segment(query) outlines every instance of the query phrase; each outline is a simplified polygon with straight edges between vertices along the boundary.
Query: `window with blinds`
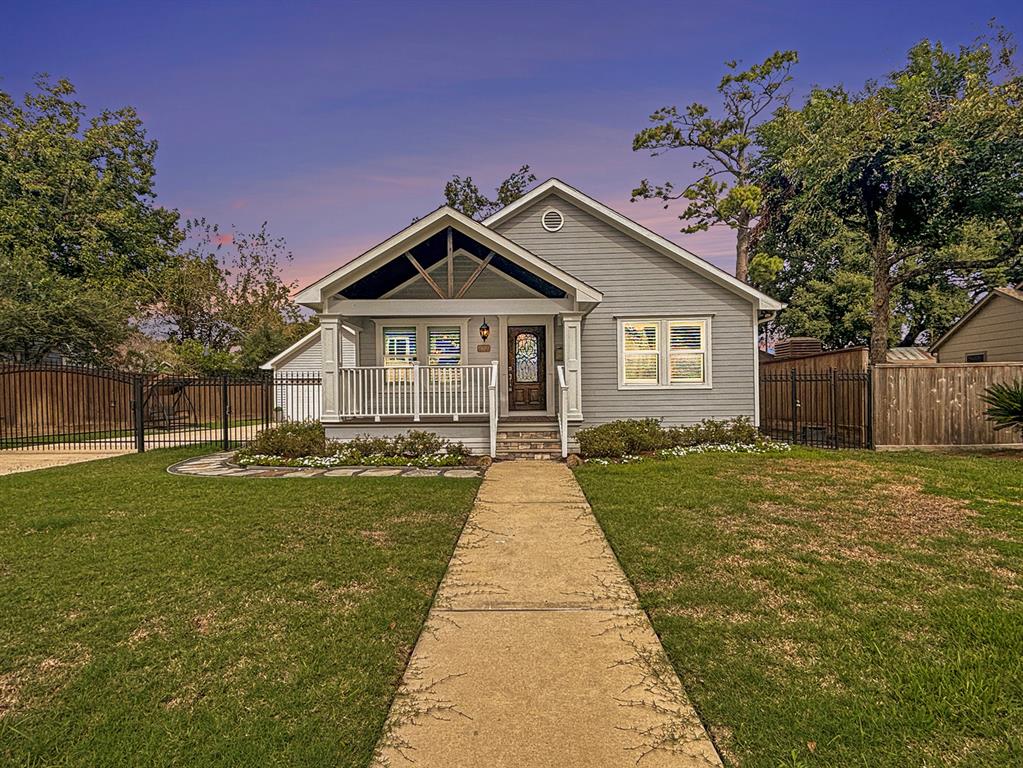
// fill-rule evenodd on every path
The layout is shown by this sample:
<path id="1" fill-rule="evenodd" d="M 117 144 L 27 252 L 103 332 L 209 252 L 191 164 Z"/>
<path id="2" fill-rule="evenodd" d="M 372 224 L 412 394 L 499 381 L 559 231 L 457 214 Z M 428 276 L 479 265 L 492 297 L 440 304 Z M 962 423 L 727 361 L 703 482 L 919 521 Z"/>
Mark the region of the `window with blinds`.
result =
<path id="1" fill-rule="evenodd" d="M 460 327 L 430 327 L 428 330 L 429 366 L 456 366 L 460 364 L 462 355 L 461 332 Z"/>
<path id="2" fill-rule="evenodd" d="M 620 320 L 620 360 L 619 383 L 621 387 L 662 387 L 709 386 L 709 360 L 708 337 L 709 319 L 653 319 L 649 320 Z"/>
<path id="3" fill-rule="evenodd" d="M 655 384 L 659 383 L 660 335 L 660 324 L 656 322 L 639 322 L 627 321 L 622 323 L 623 377 L 624 384 Z"/>
<path id="4" fill-rule="evenodd" d="M 412 327 L 385 328 L 383 330 L 383 365 L 388 366 L 411 366 L 416 360 L 416 328 Z"/>

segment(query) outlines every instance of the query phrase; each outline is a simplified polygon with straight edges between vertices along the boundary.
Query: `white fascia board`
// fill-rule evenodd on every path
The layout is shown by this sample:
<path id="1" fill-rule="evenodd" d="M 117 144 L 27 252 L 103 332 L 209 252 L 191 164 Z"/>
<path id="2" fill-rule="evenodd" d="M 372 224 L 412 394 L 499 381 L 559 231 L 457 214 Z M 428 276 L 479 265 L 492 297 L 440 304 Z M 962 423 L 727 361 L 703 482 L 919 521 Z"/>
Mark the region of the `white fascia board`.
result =
<path id="1" fill-rule="evenodd" d="M 320 311 L 326 297 L 335 292 L 342 282 L 351 283 L 372 271 L 377 265 L 397 256 L 415 244 L 450 226 L 454 226 L 470 234 L 481 243 L 524 268 L 537 271 L 546 279 L 564 289 L 574 293 L 580 302 L 599 302 L 604 298 L 600 292 L 561 269 L 533 254 L 507 238 L 449 207 L 442 207 L 329 274 L 298 292 L 294 299 L 298 303 Z"/>

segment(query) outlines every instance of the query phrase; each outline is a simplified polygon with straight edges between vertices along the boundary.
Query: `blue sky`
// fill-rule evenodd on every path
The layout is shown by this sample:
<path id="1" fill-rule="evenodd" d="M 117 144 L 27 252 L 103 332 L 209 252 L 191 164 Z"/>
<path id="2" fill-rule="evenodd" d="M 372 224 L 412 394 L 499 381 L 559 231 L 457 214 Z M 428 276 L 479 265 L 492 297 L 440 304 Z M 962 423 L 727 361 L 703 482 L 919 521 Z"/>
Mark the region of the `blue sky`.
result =
<path id="1" fill-rule="evenodd" d="M 657 106 L 712 100 L 726 59 L 756 62 L 777 49 L 794 48 L 801 54 L 794 85 L 798 95 L 815 84 L 857 86 L 898 66 L 910 45 L 925 37 L 958 46 L 984 33 L 991 17 L 1023 37 L 1023 4 L 1016 2 L 642 2 L 479 2 L 265 3 L 7 2 L 0 31 L 0 89 L 20 95 L 39 71 L 71 80 L 90 109 L 134 105 L 159 143 L 157 189 L 161 204 L 247 231 L 268 220 L 272 232 L 287 239 L 296 256 L 288 276 L 307 282 L 359 253 L 440 204 L 443 182 L 453 174 L 471 175 L 488 190 L 524 162 L 542 179 L 556 175 L 723 267 L 730 268 L 734 246 L 728 230 L 681 236 L 675 216 L 652 202 L 629 204 L 629 190 L 645 175 L 654 180 L 691 178 L 690 162 L 681 154 L 653 159 L 631 151 L 631 138 Z"/>

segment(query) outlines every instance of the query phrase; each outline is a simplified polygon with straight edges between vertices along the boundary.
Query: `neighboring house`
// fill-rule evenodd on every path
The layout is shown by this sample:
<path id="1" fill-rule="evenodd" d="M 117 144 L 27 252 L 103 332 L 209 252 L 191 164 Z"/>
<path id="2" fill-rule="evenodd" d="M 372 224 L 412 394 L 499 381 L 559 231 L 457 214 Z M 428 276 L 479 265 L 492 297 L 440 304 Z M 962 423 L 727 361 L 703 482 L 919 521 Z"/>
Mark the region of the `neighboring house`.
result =
<path id="1" fill-rule="evenodd" d="M 1023 283 L 1015 287 L 995 288 L 979 301 L 930 348 L 940 363 L 971 362 L 1023 362 Z"/>
<path id="2" fill-rule="evenodd" d="M 322 420 L 330 437 L 342 439 L 361 433 L 391 434 L 412 428 L 428 429 L 490 455 L 570 449 L 576 429 L 618 419 L 652 417 L 673 425 L 737 417 L 758 418 L 758 323 L 783 305 L 557 179 L 551 179 L 481 223 L 443 206 L 299 292 L 297 302 L 319 313 L 321 333 Z M 337 351 L 338 328 L 357 330 L 357 359 L 352 366 Z"/>
<path id="3" fill-rule="evenodd" d="M 260 367 L 265 370 L 273 371 L 275 383 L 275 409 L 278 419 L 292 421 L 320 419 L 322 394 L 320 380 L 323 357 L 320 338 L 320 328 L 318 327 Z M 344 367 L 352 368 L 357 365 L 358 333 L 356 329 L 345 326 L 341 336 L 341 348 L 339 357 Z"/>

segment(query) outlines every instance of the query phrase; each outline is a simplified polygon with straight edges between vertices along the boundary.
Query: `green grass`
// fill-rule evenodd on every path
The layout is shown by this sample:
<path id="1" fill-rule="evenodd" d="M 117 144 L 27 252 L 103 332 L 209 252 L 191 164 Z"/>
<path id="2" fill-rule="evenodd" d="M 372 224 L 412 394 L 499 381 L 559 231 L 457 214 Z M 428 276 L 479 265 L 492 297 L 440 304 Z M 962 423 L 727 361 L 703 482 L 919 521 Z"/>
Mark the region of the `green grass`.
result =
<path id="1" fill-rule="evenodd" d="M 304 766 L 367 765 L 395 688 L 474 496 L 479 481 L 444 478 L 356 478 L 278 479 L 178 477 L 165 473 L 166 466 L 195 453 L 195 449 L 174 449 L 0 477 L 0 764 L 18 766 Z"/>
<path id="2" fill-rule="evenodd" d="M 830 453 L 798 450 L 789 455 L 700 455 L 672 461 L 577 469 L 578 478 L 696 706 L 729 764 L 752 768 L 839 766 L 1023 766 L 1023 457 L 970 457 L 917 454 Z"/>

